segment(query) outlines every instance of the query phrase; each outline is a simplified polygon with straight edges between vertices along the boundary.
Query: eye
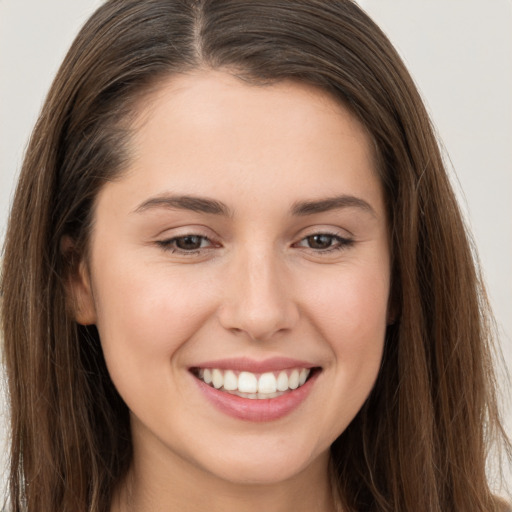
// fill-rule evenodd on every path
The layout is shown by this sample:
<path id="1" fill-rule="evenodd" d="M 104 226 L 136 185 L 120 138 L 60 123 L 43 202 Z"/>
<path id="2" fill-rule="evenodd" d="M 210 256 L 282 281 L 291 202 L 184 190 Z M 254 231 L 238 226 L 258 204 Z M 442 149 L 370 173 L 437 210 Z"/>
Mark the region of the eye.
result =
<path id="1" fill-rule="evenodd" d="M 327 233 L 315 233 L 304 238 L 296 244 L 296 246 L 311 249 L 318 252 L 328 252 L 337 250 L 341 250 L 348 247 L 353 244 L 353 240 L 341 237 L 338 235 Z"/>
<path id="2" fill-rule="evenodd" d="M 212 247 L 213 243 L 205 236 L 190 234 L 166 240 L 158 241 L 158 245 L 172 252 L 192 253 L 204 249 Z"/>

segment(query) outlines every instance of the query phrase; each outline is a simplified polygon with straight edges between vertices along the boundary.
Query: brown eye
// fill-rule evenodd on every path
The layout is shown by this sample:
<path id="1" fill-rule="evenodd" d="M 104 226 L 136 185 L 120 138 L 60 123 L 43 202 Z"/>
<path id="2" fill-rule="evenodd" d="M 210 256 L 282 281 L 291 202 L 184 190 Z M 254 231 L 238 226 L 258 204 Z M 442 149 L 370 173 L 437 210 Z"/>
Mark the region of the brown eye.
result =
<path id="1" fill-rule="evenodd" d="M 203 245 L 203 241 L 206 240 L 204 237 L 195 235 L 186 235 L 188 236 L 179 237 L 175 239 L 175 245 L 177 249 L 186 251 L 190 251 L 200 249 Z"/>
<path id="2" fill-rule="evenodd" d="M 309 248 L 317 250 L 323 250 L 331 248 L 333 244 L 337 241 L 335 236 L 327 234 L 317 234 L 306 237 L 305 239 Z"/>
<path id="3" fill-rule="evenodd" d="M 199 251 L 213 247 L 214 245 L 207 237 L 199 235 L 190 234 L 166 240 L 158 241 L 157 244 L 162 248 L 167 251 L 184 254 L 188 253 L 192 254 Z"/>
<path id="4" fill-rule="evenodd" d="M 325 254 L 346 249 L 354 244 L 354 240 L 345 238 L 338 235 L 327 233 L 315 233 L 304 238 L 294 245 L 297 247 L 308 249 L 314 251 L 319 254 Z"/>

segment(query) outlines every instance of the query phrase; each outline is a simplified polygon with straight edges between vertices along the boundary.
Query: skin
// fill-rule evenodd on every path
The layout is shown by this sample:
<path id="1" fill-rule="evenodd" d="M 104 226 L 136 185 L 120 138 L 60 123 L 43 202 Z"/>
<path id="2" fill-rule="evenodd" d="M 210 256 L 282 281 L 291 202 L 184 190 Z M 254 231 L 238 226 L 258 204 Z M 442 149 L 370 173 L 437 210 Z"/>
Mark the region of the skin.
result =
<path id="1" fill-rule="evenodd" d="M 133 159 L 119 180 L 106 184 L 97 196 L 88 260 L 82 262 L 72 288 L 80 324 L 97 324 L 110 376 L 131 411 L 134 458 L 131 470 L 115 496 L 112 511 L 288 511 L 335 510 L 328 477 L 329 446 L 342 433 L 364 403 L 376 379 L 381 360 L 388 315 L 390 260 L 384 199 L 368 137 L 358 121 L 321 89 L 289 81 L 263 87 L 249 85 L 224 72 L 199 71 L 170 78 L 140 106 L 132 141 Z M 255 423 L 227 416 L 205 399 L 189 369 L 203 362 L 229 357 L 246 357 L 259 361 L 275 356 L 294 357 L 322 368 L 305 402 L 279 420 Z M 161 198 L 173 195 L 199 196 L 224 203 L 228 216 L 163 205 Z M 300 202 L 313 202 L 340 196 L 358 198 L 321 211 L 299 214 L 292 209 Z M 175 250 L 185 235 L 198 235 L 201 249 L 189 252 Z M 326 233 L 319 248 L 311 236 Z"/>

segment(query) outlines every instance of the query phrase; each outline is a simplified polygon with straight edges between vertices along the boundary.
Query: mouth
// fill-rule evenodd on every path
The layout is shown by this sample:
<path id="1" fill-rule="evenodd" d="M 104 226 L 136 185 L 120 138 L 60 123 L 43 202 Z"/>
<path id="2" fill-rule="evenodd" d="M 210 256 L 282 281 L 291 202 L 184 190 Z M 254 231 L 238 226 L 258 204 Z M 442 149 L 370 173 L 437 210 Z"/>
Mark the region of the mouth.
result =
<path id="1" fill-rule="evenodd" d="M 310 368 L 298 367 L 260 373 L 256 373 L 249 371 L 241 371 L 236 369 L 204 368 L 197 367 L 190 370 L 195 377 L 209 386 L 219 391 L 244 398 L 256 400 L 273 399 L 289 393 L 302 387 L 314 374 L 319 372 L 320 368 Z"/>
<path id="2" fill-rule="evenodd" d="M 262 360 L 241 357 L 206 361 L 189 368 L 189 372 L 203 397 L 218 411 L 239 420 L 254 422 L 266 422 L 279 420 L 289 416 L 296 410 L 301 409 L 314 388 L 319 376 L 322 372 L 322 368 L 309 362 L 285 357 L 275 357 Z"/>

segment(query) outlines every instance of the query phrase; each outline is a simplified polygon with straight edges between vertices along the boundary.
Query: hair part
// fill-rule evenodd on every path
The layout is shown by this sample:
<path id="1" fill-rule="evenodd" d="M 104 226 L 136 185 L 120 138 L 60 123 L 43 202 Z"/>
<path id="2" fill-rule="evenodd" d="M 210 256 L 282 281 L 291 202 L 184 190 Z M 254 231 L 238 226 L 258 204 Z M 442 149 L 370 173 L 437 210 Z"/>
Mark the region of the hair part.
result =
<path id="1" fill-rule="evenodd" d="M 12 209 L 4 250 L 2 322 L 11 409 L 10 494 L 12 511 L 108 512 L 115 487 L 126 474 L 132 455 L 128 410 L 109 378 L 96 327 L 77 325 L 66 293 L 67 281 L 84 253 L 93 224 L 94 200 L 104 183 L 119 178 L 130 160 L 130 135 L 138 104 L 145 103 L 161 82 L 176 74 L 199 69 L 225 70 L 256 86 L 291 79 L 320 87 L 342 102 L 362 123 L 375 144 L 389 214 L 393 260 L 393 306 L 397 319 L 388 329 L 382 368 L 373 392 L 353 422 L 332 446 L 332 464 L 343 505 L 349 510 L 390 511 L 497 511 L 498 503 L 491 494 L 484 469 L 490 440 L 500 440 L 508 446 L 499 418 L 492 361 L 493 337 L 491 314 L 463 220 L 447 176 L 430 121 L 412 80 L 386 36 L 352 1 L 215 0 L 110 0 L 100 7 L 79 33 L 56 76 L 28 146 Z M 73 240 L 72 250 L 61 251 L 63 237 Z"/>

